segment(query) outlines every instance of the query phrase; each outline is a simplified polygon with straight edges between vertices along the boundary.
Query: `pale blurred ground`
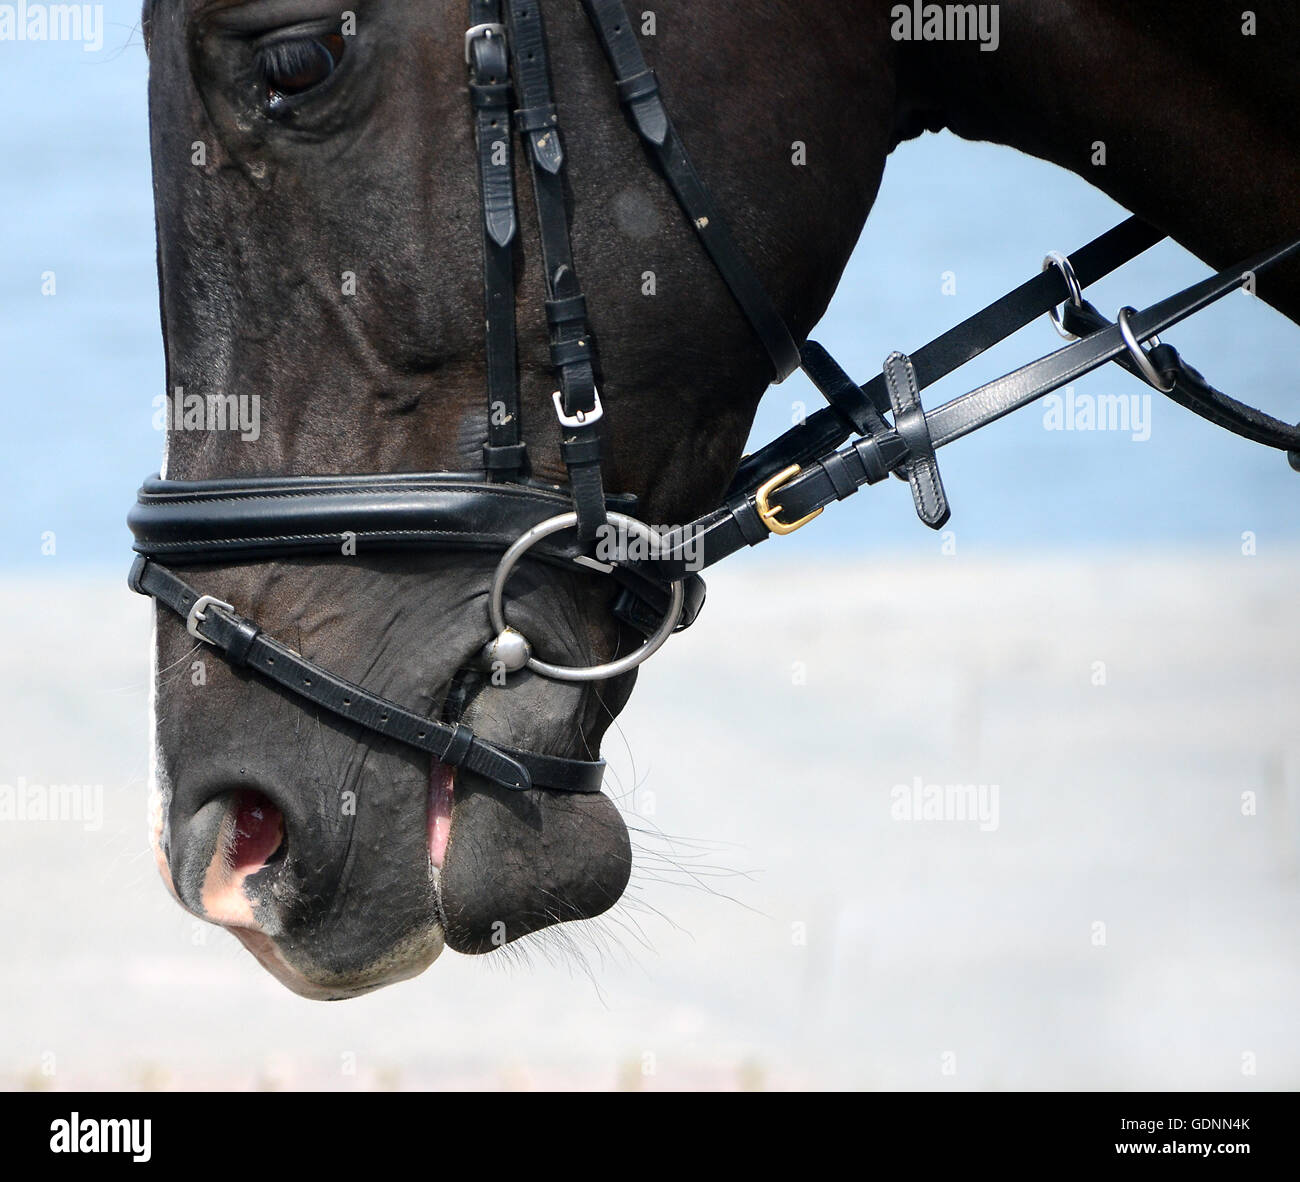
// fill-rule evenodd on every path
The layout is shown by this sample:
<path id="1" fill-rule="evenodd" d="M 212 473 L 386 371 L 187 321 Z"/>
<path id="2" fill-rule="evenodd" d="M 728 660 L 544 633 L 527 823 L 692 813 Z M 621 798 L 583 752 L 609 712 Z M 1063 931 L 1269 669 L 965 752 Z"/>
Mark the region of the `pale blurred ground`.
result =
<path id="1" fill-rule="evenodd" d="M 1300 733 L 1300 636 L 1294 615 L 1300 555 L 1243 557 L 1230 545 L 1217 554 L 977 561 L 962 556 L 815 565 L 801 575 L 762 559 L 711 576 L 711 610 L 653 661 L 605 752 L 646 833 L 630 902 L 595 940 L 573 929 L 585 968 L 552 937 L 520 964 L 446 954 L 425 976 L 356 1001 L 322 1005 L 286 993 L 228 936 L 185 917 L 159 884 L 144 838 L 148 608 L 118 581 L 67 574 L 5 580 L 0 638 L 5 691 L 0 781 L 104 783 L 104 826 L 0 822 L 0 1087 L 632 1088 L 1294 1088 L 1300 1086 Z M 890 788 L 923 780 L 999 784 L 1000 828 L 891 820 Z M 1241 792 L 1257 792 L 1258 816 L 1241 816 Z M 1242 1075 L 1242 1054 L 1257 1055 L 1258 1075 Z M 1106 923 L 1106 946 L 1091 943 L 1096 920 Z M 1092 685 L 1095 661 L 1105 662 L 1107 685 Z"/>

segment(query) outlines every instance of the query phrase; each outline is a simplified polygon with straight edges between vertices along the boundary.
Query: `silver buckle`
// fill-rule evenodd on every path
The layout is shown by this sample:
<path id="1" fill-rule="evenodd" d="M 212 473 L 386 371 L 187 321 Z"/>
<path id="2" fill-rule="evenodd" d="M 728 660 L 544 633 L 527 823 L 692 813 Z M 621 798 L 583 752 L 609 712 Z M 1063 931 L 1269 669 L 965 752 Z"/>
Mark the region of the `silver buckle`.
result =
<path id="1" fill-rule="evenodd" d="M 203 595 L 197 599 L 187 614 L 186 627 L 190 635 L 199 640 L 209 644 L 214 643 L 199 632 L 198 625 L 206 618 L 205 614 L 208 607 L 217 607 L 233 614 L 235 610 L 232 605 L 213 596 Z"/>
<path id="2" fill-rule="evenodd" d="M 601 419 L 603 415 L 603 409 L 598 391 L 593 386 L 594 406 L 590 411 L 579 411 L 573 416 L 566 415 L 563 408 L 563 399 L 561 391 L 555 391 L 552 396 L 558 420 L 565 427 L 575 428 L 593 424 Z"/>
<path id="3" fill-rule="evenodd" d="M 498 23 L 483 23 L 471 27 L 465 34 L 464 45 L 465 62 L 468 66 L 471 62 L 471 53 L 473 41 L 480 36 L 496 36 L 504 38 L 505 34 L 505 25 Z"/>

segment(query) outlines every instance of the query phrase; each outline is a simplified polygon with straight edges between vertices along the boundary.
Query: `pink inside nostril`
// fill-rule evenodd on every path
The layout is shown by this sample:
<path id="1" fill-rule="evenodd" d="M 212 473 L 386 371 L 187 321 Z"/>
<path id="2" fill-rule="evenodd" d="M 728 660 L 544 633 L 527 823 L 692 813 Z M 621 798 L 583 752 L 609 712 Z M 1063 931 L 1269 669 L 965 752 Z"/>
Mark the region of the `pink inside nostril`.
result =
<path id="1" fill-rule="evenodd" d="M 269 864 L 278 862 L 286 856 L 286 838 L 283 814 L 264 794 L 251 790 L 237 790 L 230 798 L 225 810 L 219 838 L 204 876 L 200 899 L 201 913 L 212 922 L 232 927 L 255 928 L 260 924 L 255 910 L 263 904 L 258 892 L 246 893 L 245 886 L 254 875 Z M 227 803 L 221 798 L 213 804 Z"/>
<path id="2" fill-rule="evenodd" d="M 233 833 L 226 852 L 229 868 L 233 872 L 248 871 L 261 867 L 281 850 L 284 837 L 283 817 L 279 809 L 259 792 L 244 790 L 236 794 L 233 809 Z"/>

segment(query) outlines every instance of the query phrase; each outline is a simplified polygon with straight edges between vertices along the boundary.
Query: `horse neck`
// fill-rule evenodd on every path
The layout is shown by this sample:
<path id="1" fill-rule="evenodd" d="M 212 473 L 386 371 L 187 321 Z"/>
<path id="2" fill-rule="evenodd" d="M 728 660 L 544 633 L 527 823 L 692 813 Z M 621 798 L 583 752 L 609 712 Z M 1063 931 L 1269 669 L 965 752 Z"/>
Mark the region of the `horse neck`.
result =
<path id="1" fill-rule="evenodd" d="M 900 51 L 900 138 L 941 125 L 968 139 L 1005 144 L 1067 168 L 1158 227 L 1217 269 L 1296 234 L 1300 181 L 1300 83 L 1287 59 L 1300 36 L 1300 12 L 1290 0 L 1257 4 L 1255 33 L 1246 31 L 1240 6 L 1168 0 L 1134 6 L 1121 0 L 1066 0 L 1048 5 L 1029 0 L 1001 4 L 997 51 L 982 52 L 976 44 L 938 41 L 907 44 Z M 1260 294 L 1292 319 L 1300 319 L 1300 267 L 1289 265 L 1261 283 Z"/>
<path id="2" fill-rule="evenodd" d="M 716 505 L 740 458 L 756 406 L 772 375 L 768 357 L 617 104 L 603 57 L 578 5 L 547 8 L 562 121 L 573 167 L 575 255 L 588 298 L 607 385 L 608 470 L 612 487 L 636 490 L 652 520 L 684 520 Z M 833 12 L 811 12 L 806 0 L 767 0 L 740 10 L 722 0 L 706 0 L 678 14 L 659 14 L 654 34 L 641 36 L 642 51 L 659 76 L 668 110 L 682 141 L 775 306 L 800 341 L 823 315 L 877 192 L 888 144 L 892 90 L 878 81 L 889 77 L 891 49 L 879 7 L 838 4 Z M 600 249 L 589 248 L 593 212 L 604 211 Z M 531 212 L 524 201 L 525 242 L 532 241 Z M 542 339 L 535 326 L 521 328 L 522 340 Z"/>

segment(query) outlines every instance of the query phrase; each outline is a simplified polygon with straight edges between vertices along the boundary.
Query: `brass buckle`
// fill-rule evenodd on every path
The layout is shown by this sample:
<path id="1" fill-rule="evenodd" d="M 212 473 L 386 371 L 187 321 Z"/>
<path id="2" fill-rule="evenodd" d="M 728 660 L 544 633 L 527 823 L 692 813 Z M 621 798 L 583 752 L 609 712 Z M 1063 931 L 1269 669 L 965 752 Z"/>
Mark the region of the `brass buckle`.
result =
<path id="1" fill-rule="evenodd" d="M 769 496 L 802 472 L 800 465 L 794 464 L 781 471 L 760 486 L 755 494 L 755 503 L 758 514 L 771 533 L 782 535 L 791 534 L 822 513 L 823 509 L 819 508 L 794 523 L 785 523 L 779 520 L 777 516 L 784 508 L 779 504 L 769 505 Z"/>

